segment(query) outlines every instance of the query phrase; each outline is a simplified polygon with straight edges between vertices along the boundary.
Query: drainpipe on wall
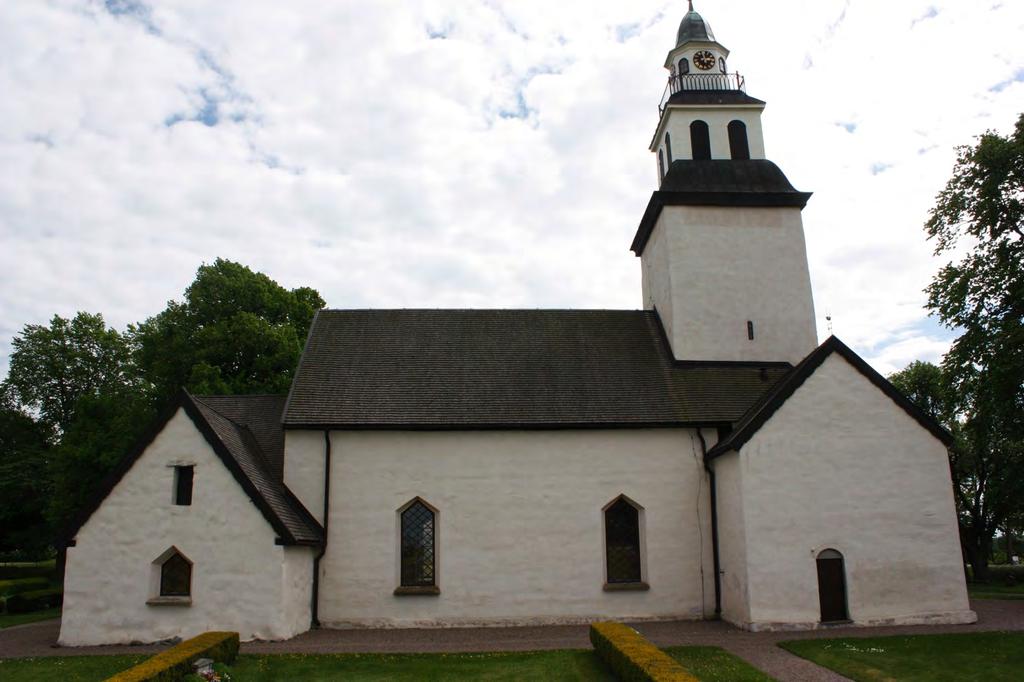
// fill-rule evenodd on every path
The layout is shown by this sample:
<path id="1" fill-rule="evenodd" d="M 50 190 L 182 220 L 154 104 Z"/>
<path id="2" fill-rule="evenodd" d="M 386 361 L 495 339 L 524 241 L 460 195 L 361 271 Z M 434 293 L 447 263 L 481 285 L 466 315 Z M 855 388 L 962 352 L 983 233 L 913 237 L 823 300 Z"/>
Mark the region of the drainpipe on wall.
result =
<path id="1" fill-rule="evenodd" d="M 320 564 L 327 551 L 330 503 L 330 484 L 332 447 L 330 430 L 324 430 L 325 442 L 324 489 L 323 514 L 323 520 L 322 524 L 324 535 L 320 551 L 314 560 L 313 571 L 312 598 L 312 627 L 317 630 L 321 625 L 319 618 L 319 598 Z"/>
<path id="2" fill-rule="evenodd" d="M 722 611 L 721 601 L 721 577 L 718 524 L 716 476 L 713 469 L 707 459 L 707 446 L 702 430 L 697 428 L 697 433 L 702 449 L 704 465 L 709 477 L 711 516 L 711 523 L 713 550 L 714 584 L 715 592 L 715 615 L 720 619 Z"/>

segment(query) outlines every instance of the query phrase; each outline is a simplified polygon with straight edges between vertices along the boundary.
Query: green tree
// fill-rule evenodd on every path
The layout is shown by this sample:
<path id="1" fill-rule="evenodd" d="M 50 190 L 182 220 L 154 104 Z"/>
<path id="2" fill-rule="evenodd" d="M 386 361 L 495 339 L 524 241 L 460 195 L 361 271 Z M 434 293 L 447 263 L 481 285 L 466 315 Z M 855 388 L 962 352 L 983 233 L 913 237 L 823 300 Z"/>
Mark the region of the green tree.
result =
<path id="1" fill-rule="evenodd" d="M 1006 437 L 1024 439 L 1024 115 L 1020 116 L 1013 134 L 1005 138 L 991 131 L 982 136 L 975 147 L 961 147 L 951 180 L 940 194 L 926 226 L 928 237 L 935 242 L 937 255 L 955 255 L 965 250 L 965 255 L 942 268 L 928 289 L 930 309 L 950 328 L 962 331 L 943 362 L 957 393 L 970 399 L 969 411 L 988 414 L 993 426 L 1006 430 Z"/>
<path id="2" fill-rule="evenodd" d="M 80 312 L 70 320 L 55 315 L 48 326 L 28 325 L 14 338 L 6 389 L 17 401 L 20 406 L 39 415 L 40 421 L 59 433 L 68 428 L 75 417 L 75 408 L 80 398 L 132 382 L 134 378 L 129 340 L 114 329 L 106 327 L 102 315 Z"/>
<path id="3" fill-rule="evenodd" d="M 214 264 L 200 266 L 195 281 L 186 289 L 183 303 L 171 301 L 165 311 L 134 328 L 142 373 L 159 396 L 169 396 L 182 387 L 197 393 L 287 393 L 314 315 L 325 303 L 314 289 L 300 288 L 289 291 L 266 276 L 234 262 L 218 259 Z"/>
<path id="4" fill-rule="evenodd" d="M 891 376 L 890 381 L 921 408 L 935 418 L 953 434 L 955 442 L 949 453 L 964 558 L 970 564 L 975 580 L 984 581 L 988 578 L 988 561 L 992 553 L 992 543 L 997 530 L 1006 528 L 1024 492 L 1024 459 L 1011 443 L 991 439 L 994 431 L 982 416 L 963 411 L 968 402 L 958 392 L 945 369 L 929 363 L 915 362 L 902 371 Z"/>
<path id="5" fill-rule="evenodd" d="M 129 451 L 150 425 L 156 414 L 153 401 L 135 385 L 124 385 L 109 388 L 96 394 L 82 396 L 76 406 L 76 416 L 52 451 L 49 463 L 50 489 L 52 493 L 46 505 L 45 514 L 52 528 L 60 532 L 74 516 L 114 467 Z"/>
<path id="6" fill-rule="evenodd" d="M 975 146 L 961 146 L 951 180 L 939 195 L 926 226 L 928 238 L 935 243 L 937 255 L 957 258 L 939 271 L 928 289 L 929 307 L 945 325 L 961 333 L 942 362 L 948 398 L 955 406 L 958 443 L 953 457 L 954 475 L 960 477 L 957 487 L 964 550 L 977 579 L 985 580 L 994 533 L 1019 512 L 1024 496 L 1024 115 L 1020 116 L 1013 133 L 1005 137 L 991 131 L 981 136 Z"/>
<path id="7" fill-rule="evenodd" d="M 0 396 L 0 553 L 7 554 L 18 552 L 29 558 L 38 558 L 48 550 L 52 533 L 44 515 L 46 501 L 51 493 L 48 472 L 48 460 L 51 432 L 47 427 L 15 407 L 13 401 Z"/>

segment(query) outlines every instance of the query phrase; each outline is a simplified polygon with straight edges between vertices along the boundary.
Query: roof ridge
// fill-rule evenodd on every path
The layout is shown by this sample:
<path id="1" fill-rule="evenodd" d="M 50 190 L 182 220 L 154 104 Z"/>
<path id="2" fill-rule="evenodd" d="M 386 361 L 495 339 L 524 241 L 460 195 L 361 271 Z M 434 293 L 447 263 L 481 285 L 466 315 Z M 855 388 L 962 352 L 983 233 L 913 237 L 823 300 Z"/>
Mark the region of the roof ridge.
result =
<path id="1" fill-rule="evenodd" d="M 210 394 L 194 395 L 193 397 L 201 399 L 222 398 L 245 398 L 266 397 L 285 398 L 287 394 L 275 393 L 254 393 L 252 394 Z"/>

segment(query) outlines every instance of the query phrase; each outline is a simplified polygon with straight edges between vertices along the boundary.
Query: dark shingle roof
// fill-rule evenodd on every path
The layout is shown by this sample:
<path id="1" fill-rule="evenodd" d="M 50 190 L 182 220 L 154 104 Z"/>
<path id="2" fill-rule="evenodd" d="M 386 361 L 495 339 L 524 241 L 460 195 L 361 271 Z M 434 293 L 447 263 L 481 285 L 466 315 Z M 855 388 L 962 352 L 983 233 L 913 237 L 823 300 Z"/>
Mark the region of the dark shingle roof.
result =
<path id="1" fill-rule="evenodd" d="M 200 396 L 200 400 L 228 419 L 248 429 L 258 444 L 260 453 L 273 477 L 278 480 L 283 480 L 284 433 L 281 425 L 281 420 L 287 396 L 279 395 L 255 395 L 253 396 Z"/>
<path id="2" fill-rule="evenodd" d="M 789 366 L 766 363 L 765 368 L 745 365 L 684 365 L 674 362 L 655 313 L 638 311 L 473 310 L 322 311 L 315 320 L 292 389 L 284 417 L 285 427 L 398 428 L 550 428 L 669 425 L 736 421 Z"/>
<path id="3" fill-rule="evenodd" d="M 271 425 L 263 421 L 269 404 L 276 404 L 261 395 L 251 399 L 247 396 L 209 397 L 194 396 L 193 401 L 206 421 L 249 482 L 257 496 L 253 500 L 270 518 L 272 525 L 283 527 L 295 542 L 301 544 L 314 544 L 320 541 L 322 532 L 318 524 L 285 486 L 280 478 L 270 471 L 267 461 L 283 461 L 283 430 L 280 424 L 280 410 L 276 417 L 276 435 L 271 433 Z M 231 410 L 241 422 L 255 422 L 271 442 L 280 443 L 281 450 L 272 457 L 263 451 L 253 431 L 223 414 L 214 405 Z M 283 398 L 278 397 L 276 401 L 277 408 L 283 408 Z"/>
<path id="4" fill-rule="evenodd" d="M 765 102 L 748 95 L 744 92 L 739 90 L 681 90 L 671 96 L 667 103 L 668 106 L 675 105 L 752 105 L 765 106 Z"/>

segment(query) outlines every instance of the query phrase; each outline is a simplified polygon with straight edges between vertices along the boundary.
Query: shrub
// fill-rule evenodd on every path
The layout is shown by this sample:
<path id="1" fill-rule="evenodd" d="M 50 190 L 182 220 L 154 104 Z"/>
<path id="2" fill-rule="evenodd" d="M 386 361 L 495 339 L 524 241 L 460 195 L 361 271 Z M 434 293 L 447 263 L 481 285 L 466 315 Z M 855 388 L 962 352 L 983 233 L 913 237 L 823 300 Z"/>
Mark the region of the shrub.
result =
<path id="1" fill-rule="evenodd" d="M 625 682 L 697 682 L 697 678 L 690 674 L 677 662 L 645 639 L 633 629 L 619 623 L 598 623 L 590 627 L 590 639 L 598 655 L 618 677 Z"/>
<path id="2" fill-rule="evenodd" d="M 45 577 L 33 577 L 28 578 L 4 580 L 0 580 L 0 596 L 10 595 L 28 591 L 33 591 L 48 588 L 49 582 Z"/>
<path id="3" fill-rule="evenodd" d="M 12 614 L 30 613 L 60 606 L 62 602 L 62 593 L 60 589 L 49 589 L 35 590 L 12 595 L 6 598 L 6 610 Z"/>
<path id="4" fill-rule="evenodd" d="M 0 580 L 12 580 L 37 577 L 42 577 L 52 581 L 56 579 L 56 567 L 54 561 L 44 561 L 46 562 L 14 564 L 0 564 Z"/>
<path id="5" fill-rule="evenodd" d="M 237 656 L 240 644 L 239 634 L 230 632 L 208 632 L 180 644 L 149 659 L 141 664 L 110 678 L 106 682 L 176 682 L 193 673 L 193 663 L 200 658 L 208 658 L 221 663 L 232 663 Z"/>

